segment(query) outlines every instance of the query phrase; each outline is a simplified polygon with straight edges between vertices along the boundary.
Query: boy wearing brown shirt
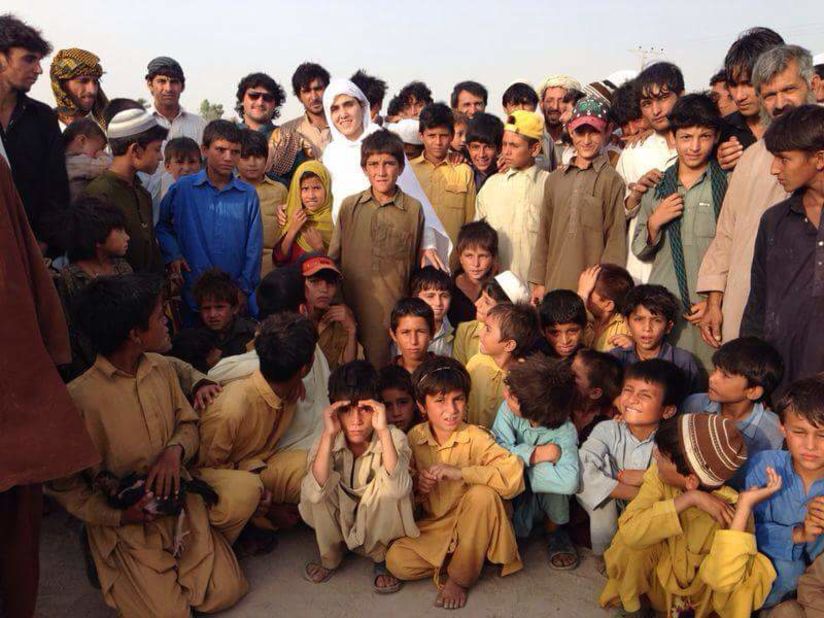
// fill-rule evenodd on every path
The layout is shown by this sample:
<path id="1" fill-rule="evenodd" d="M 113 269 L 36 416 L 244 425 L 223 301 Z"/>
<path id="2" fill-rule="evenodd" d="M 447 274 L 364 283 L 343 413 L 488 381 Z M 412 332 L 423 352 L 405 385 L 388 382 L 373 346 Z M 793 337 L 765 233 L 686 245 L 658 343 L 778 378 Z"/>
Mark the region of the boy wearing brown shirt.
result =
<path id="1" fill-rule="evenodd" d="M 342 203 L 337 226 L 334 231 L 328 256 L 339 263 L 343 277 L 343 293 L 346 304 L 353 309 L 357 322 L 359 339 L 364 348 L 367 360 L 377 367 L 385 366 L 390 361 L 389 344 L 389 320 L 391 311 L 397 301 L 405 295 L 411 272 L 417 262 L 423 231 L 424 217 L 421 203 L 401 190 L 396 184 L 404 165 L 404 149 L 400 138 L 383 129 L 364 138 L 361 148 L 361 165 L 370 182 L 370 189 L 348 197 Z"/>

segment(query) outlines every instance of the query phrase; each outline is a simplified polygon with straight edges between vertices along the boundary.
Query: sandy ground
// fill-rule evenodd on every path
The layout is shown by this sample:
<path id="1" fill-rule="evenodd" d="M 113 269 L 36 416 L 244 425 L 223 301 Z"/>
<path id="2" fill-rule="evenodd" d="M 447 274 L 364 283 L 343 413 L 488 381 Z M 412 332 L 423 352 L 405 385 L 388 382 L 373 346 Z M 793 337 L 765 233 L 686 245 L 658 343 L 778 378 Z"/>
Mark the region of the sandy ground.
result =
<path id="1" fill-rule="evenodd" d="M 408 583 L 397 594 L 384 596 L 371 592 L 372 564 L 361 557 L 350 556 L 336 575 L 326 583 L 318 585 L 305 582 L 301 576 L 303 565 L 316 557 L 313 535 L 310 529 L 302 528 L 281 535 L 278 547 L 269 555 L 242 560 L 242 565 L 251 583 L 251 591 L 236 607 L 220 616 L 246 617 L 269 616 L 321 616 L 325 618 L 365 618 L 375 616 L 398 618 L 445 615 L 446 611 L 432 607 L 435 591 L 432 580 Z M 474 618 L 532 617 L 599 618 L 611 615 L 597 606 L 597 595 L 604 582 L 592 557 L 584 552 L 581 565 L 576 571 L 556 572 L 549 569 L 542 539 L 535 535 L 522 548 L 525 570 L 502 579 L 491 566 L 485 570 L 482 578 L 470 594 L 466 608 L 456 614 Z M 76 530 L 64 513 L 56 512 L 45 517 L 41 549 L 41 577 L 38 616 L 96 618 L 116 615 L 104 603 L 99 591 L 92 588 L 87 581 Z"/>

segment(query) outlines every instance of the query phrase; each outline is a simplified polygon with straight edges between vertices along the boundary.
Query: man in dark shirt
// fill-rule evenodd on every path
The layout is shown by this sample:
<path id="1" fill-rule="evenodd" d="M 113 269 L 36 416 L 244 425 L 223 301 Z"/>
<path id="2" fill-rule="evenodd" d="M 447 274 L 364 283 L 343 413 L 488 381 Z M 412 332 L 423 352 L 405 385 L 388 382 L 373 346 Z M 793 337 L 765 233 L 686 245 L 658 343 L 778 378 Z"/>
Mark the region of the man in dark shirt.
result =
<path id="1" fill-rule="evenodd" d="M 50 216 L 68 206 L 70 198 L 61 134 L 55 114 L 48 105 L 29 98 L 26 94 L 42 73 L 41 60 L 52 51 L 51 45 L 41 37 L 40 32 L 7 13 L 0 17 L 0 136 L 9 160 L 15 185 L 22 199 L 28 219 L 41 246 L 47 245 L 54 231 Z"/>
<path id="2" fill-rule="evenodd" d="M 820 320 L 824 313 L 824 228 L 821 217 L 824 200 L 824 107 L 805 105 L 787 112 L 773 121 L 764 136 L 767 148 L 775 157 L 771 170 L 786 191 L 792 193 L 789 198 L 766 211 L 760 220 L 752 266 L 750 294 L 743 318 L 741 336 L 758 336 L 773 344 L 782 355 L 785 367 L 784 385 L 824 370 L 824 329 Z"/>
<path id="3" fill-rule="evenodd" d="M 738 110 L 724 117 L 725 125 L 721 131 L 717 156 L 720 166 L 726 170 L 733 169 L 744 150 L 761 138 L 765 128 L 761 119 L 761 104 L 751 81 L 753 68 L 759 56 L 765 51 L 784 42 L 781 36 L 769 28 L 758 27 L 746 31 L 740 35 L 727 52 L 724 65 L 729 91 Z"/>

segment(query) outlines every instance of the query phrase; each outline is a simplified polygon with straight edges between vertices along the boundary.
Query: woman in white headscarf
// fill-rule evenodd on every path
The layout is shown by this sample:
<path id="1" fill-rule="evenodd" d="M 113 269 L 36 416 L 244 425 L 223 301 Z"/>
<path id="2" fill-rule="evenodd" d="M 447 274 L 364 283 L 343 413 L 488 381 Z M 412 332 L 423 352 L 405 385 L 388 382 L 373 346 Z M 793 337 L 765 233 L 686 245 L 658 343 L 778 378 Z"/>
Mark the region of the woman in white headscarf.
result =
<path id="1" fill-rule="evenodd" d="M 341 205 L 345 198 L 370 188 L 369 182 L 361 167 L 361 143 L 366 136 L 380 130 L 379 126 L 371 123 L 369 102 L 362 91 L 351 81 L 344 79 L 333 79 L 324 92 L 323 103 L 332 138 L 323 153 L 322 161 L 331 174 L 334 200 L 332 210 L 333 220 L 337 221 Z M 398 185 L 402 191 L 420 201 L 423 207 L 425 225 L 422 246 L 422 265 L 428 261 L 445 271 L 452 248 L 451 241 L 410 166 L 406 160 L 403 170 L 398 180 Z M 332 106 L 341 94 L 354 99 L 360 104 L 353 111 L 343 105 L 332 114 Z"/>

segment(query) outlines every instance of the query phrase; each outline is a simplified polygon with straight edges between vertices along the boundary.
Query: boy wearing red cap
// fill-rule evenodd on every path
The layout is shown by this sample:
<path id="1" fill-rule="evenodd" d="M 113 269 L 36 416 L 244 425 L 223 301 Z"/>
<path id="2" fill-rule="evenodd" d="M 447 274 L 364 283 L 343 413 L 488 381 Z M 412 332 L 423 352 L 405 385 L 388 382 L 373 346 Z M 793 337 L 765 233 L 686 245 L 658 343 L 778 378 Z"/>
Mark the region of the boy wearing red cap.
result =
<path id="1" fill-rule="evenodd" d="M 570 164 L 557 169 L 550 176 L 543 202 L 535 249 L 533 253 L 529 275 L 533 299 L 540 300 L 549 289 L 576 289 L 579 277 L 584 270 L 604 261 L 624 266 L 626 262 L 626 226 L 623 206 L 624 182 L 611 165 L 604 151 L 607 141 L 608 108 L 600 101 L 589 96 L 577 102 L 567 128 L 576 153 Z"/>

